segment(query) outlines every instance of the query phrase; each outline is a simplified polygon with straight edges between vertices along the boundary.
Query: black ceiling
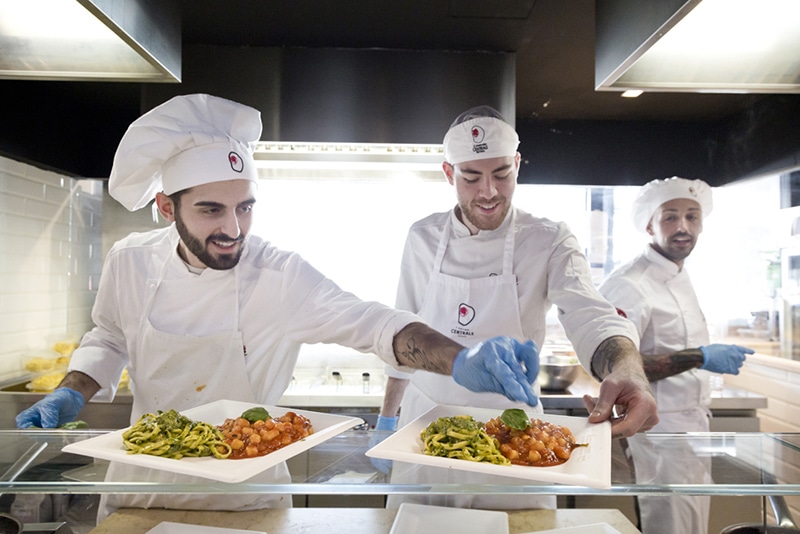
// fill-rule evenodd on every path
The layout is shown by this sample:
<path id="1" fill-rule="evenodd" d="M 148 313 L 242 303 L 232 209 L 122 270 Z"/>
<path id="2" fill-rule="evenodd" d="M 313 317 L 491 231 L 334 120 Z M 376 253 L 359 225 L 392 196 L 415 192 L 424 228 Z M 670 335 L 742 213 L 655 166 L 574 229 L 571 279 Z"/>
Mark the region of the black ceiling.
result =
<path id="1" fill-rule="evenodd" d="M 477 50 L 516 52 L 517 102 L 517 119 L 646 120 L 712 120 L 722 118 L 748 107 L 757 96 L 724 94 L 647 93 L 636 99 L 622 99 L 617 92 L 594 92 L 594 0 L 400 0 L 390 1 L 340 0 L 180 0 L 184 46 L 195 45 L 373 48 L 437 50 Z"/>
<path id="2" fill-rule="evenodd" d="M 612 184 L 642 184 L 649 180 L 674 175 L 704 178 L 714 186 L 761 173 L 800 166 L 800 95 L 646 93 L 635 99 L 621 98 L 618 92 L 594 92 L 594 17 L 596 0 L 154 0 L 160 7 L 171 1 L 181 12 L 183 49 L 246 47 L 262 50 L 275 48 L 374 49 L 514 53 L 516 65 L 516 124 L 523 142 L 520 149 L 525 160 L 519 180 L 529 183 Z M 0 80 L 5 99 L 0 99 L 0 154 L 77 176 L 107 177 L 117 144 L 128 124 L 142 113 L 144 101 L 168 84 Z M 191 77 L 184 57 L 184 79 Z"/>

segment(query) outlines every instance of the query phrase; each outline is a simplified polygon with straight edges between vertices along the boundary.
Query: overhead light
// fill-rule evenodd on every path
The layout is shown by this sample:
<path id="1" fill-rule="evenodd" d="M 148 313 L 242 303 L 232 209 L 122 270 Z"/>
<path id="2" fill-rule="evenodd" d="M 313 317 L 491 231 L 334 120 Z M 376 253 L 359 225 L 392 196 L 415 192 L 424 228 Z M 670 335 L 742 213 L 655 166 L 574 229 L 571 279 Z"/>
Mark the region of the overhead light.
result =
<path id="1" fill-rule="evenodd" d="M 169 2 L 156 3 L 136 0 L 0 0 L 0 79 L 125 81 L 138 82 L 181 82 L 181 47 L 180 18 Z"/>
<path id="2" fill-rule="evenodd" d="M 342 178 L 354 180 L 364 179 L 369 180 L 414 176 L 424 180 L 442 180 L 443 145 L 439 144 L 402 144 L 270 142 L 262 141 L 257 144 L 254 153 L 255 162 L 260 178 Z"/>
<path id="3" fill-rule="evenodd" d="M 598 91 L 621 91 L 632 89 L 647 91 L 739 93 L 798 93 L 800 87 L 800 1 L 790 0 L 596 0 L 596 51 L 595 84 Z"/>
<path id="4" fill-rule="evenodd" d="M 629 98 L 636 98 L 640 96 L 643 92 L 642 90 L 625 90 L 621 95 L 622 97 Z"/>

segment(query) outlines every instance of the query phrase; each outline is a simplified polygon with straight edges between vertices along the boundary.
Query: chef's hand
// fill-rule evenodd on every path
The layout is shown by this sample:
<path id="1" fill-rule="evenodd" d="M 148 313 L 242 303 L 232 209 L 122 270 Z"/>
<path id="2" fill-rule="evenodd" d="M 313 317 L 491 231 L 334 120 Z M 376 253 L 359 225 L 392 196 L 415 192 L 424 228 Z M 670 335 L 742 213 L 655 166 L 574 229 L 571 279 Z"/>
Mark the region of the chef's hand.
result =
<path id="1" fill-rule="evenodd" d="M 650 430 L 658 423 L 657 406 L 647 380 L 641 368 L 637 369 L 620 361 L 612 372 L 602 380 L 598 398 L 594 399 L 589 395 L 583 395 L 584 403 L 590 415 L 588 421 L 593 424 L 608 420 L 612 426 L 612 438 L 630 437 L 638 432 Z"/>
<path id="2" fill-rule="evenodd" d="M 539 367 L 538 347 L 532 340 L 523 343 L 511 338 L 502 336 L 489 339 L 459 353 L 454 361 L 452 375 L 456 383 L 474 392 L 493 392 L 502 394 L 512 400 L 524 402 L 534 407 L 539 403 L 531 385 L 538 377 Z"/>
<path id="3" fill-rule="evenodd" d="M 746 358 L 746 354 L 753 354 L 754 350 L 736 345 L 718 344 L 711 344 L 711 345 L 699 347 L 704 357 L 704 363 L 701 367 L 701 369 L 717 373 L 723 373 L 737 375 Z"/>
<path id="4" fill-rule="evenodd" d="M 28 428 L 32 427 L 45 428 L 56 428 L 75 419 L 85 403 L 83 395 L 73 389 L 62 387 L 55 390 L 16 416 L 16 428 Z"/>
<path id="5" fill-rule="evenodd" d="M 370 448 L 374 447 L 390 436 L 389 432 L 395 432 L 397 425 L 398 417 L 385 417 L 379 415 L 375 428 L 377 432 L 373 433 L 369 443 Z M 371 457 L 370 460 L 371 464 L 381 473 L 388 474 L 392 466 L 392 461 L 384 459 Z"/>

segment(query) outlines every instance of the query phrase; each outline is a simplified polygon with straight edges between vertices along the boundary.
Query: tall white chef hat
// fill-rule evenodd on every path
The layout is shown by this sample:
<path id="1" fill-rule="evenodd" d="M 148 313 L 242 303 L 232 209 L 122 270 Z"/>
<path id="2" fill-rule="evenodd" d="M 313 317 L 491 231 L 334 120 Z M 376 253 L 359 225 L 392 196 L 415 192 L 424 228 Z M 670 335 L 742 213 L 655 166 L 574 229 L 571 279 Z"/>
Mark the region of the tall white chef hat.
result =
<path id="1" fill-rule="evenodd" d="M 109 193 L 131 212 L 146 206 L 160 190 L 168 195 L 198 185 L 236 179 L 257 181 L 257 174 L 252 153 L 262 131 L 260 112 L 253 108 L 222 98 L 204 94 L 193 94 L 175 97 L 144 114 L 130 125 L 123 137 L 116 152 L 109 181 Z"/>
<path id="2" fill-rule="evenodd" d="M 682 198 L 693 200 L 699 203 L 704 217 L 712 211 L 712 192 L 710 187 L 706 182 L 697 179 L 693 180 L 677 177 L 673 177 L 665 179 L 656 179 L 644 185 L 633 203 L 632 217 L 635 227 L 645 233 L 647 226 L 658 207 L 671 200 Z"/>
<path id="3" fill-rule="evenodd" d="M 517 133 L 511 125 L 507 123 L 500 113 L 492 107 L 484 105 L 472 108 L 464 112 L 457 117 L 446 134 L 443 142 L 445 159 L 448 163 L 455 164 L 468 161 L 516 155 L 519 144 L 519 138 Z"/>

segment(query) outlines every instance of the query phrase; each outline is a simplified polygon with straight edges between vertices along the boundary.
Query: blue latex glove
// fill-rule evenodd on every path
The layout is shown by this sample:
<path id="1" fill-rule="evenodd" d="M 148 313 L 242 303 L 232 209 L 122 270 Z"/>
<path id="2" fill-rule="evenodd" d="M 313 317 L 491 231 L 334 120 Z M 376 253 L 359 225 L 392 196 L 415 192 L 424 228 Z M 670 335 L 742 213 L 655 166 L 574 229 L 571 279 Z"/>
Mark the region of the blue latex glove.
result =
<path id="1" fill-rule="evenodd" d="M 390 436 L 387 431 L 392 432 L 396 430 L 398 417 L 389 417 L 379 416 L 374 430 L 381 432 L 373 433 L 369 443 L 370 448 L 374 447 Z M 370 457 L 371 464 L 381 473 L 388 474 L 392 466 L 392 460 Z"/>
<path id="2" fill-rule="evenodd" d="M 452 375 L 456 383 L 472 391 L 479 392 L 493 392 L 502 394 L 512 400 L 524 402 L 532 406 L 538 405 L 538 399 L 531 386 L 539 373 L 539 349 L 533 341 L 522 343 L 514 339 L 502 336 L 489 339 L 459 353 L 454 362 Z"/>
<path id="3" fill-rule="evenodd" d="M 701 369 L 713 372 L 737 375 L 746 358 L 746 354 L 753 354 L 754 350 L 736 345 L 720 344 L 711 344 L 711 345 L 699 347 L 704 356 L 704 363 Z"/>
<path id="4" fill-rule="evenodd" d="M 40 427 L 38 428 L 56 428 L 75 419 L 85 403 L 83 395 L 71 388 L 58 388 L 16 416 L 16 427 L 21 428 Z"/>

